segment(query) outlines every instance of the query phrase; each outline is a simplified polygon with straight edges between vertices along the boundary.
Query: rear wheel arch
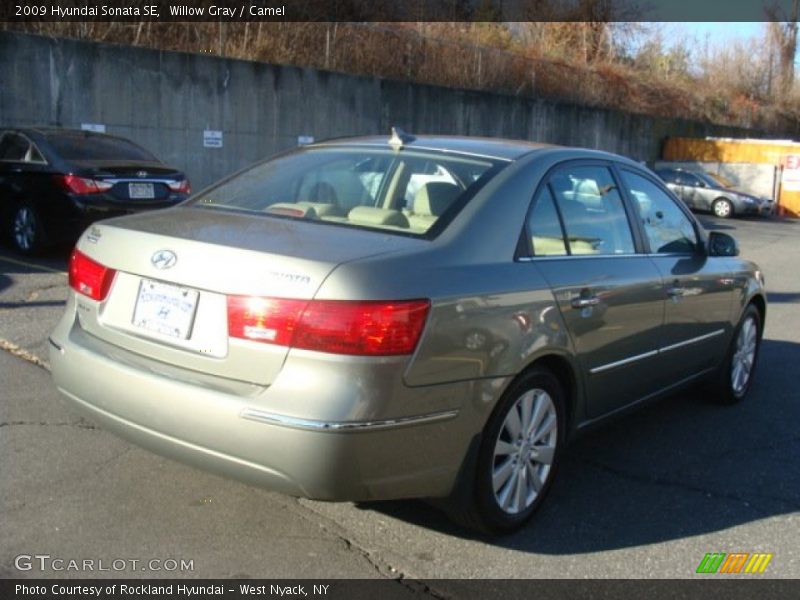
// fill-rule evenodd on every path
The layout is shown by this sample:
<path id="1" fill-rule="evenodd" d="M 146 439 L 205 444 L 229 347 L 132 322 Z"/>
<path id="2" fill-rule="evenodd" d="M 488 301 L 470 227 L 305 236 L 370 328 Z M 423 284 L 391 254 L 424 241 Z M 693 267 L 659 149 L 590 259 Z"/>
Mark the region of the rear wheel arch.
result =
<path id="1" fill-rule="evenodd" d="M 500 398 L 530 372 L 538 368 L 544 368 L 554 375 L 559 382 L 564 392 L 565 398 L 566 419 L 565 420 L 567 439 L 571 438 L 574 428 L 575 420 L 578 414 L 578 403 L 580 388 L 577 367 L 567 356 L 554 352 L 539 355 L 530 362 L 515 376 L 509 381 L 498 398 L 498 402 L 493 405 L 491 411 L 487 411 L 483 425 L 484 428 L 498 408 Z"/>
<path id="2" fill-rule="evenodd" d="M 548 354 L 538 358 L 528 365 L 523 373 L 538 367 L 544 368 L 551 372 L 559 381 L 563 389 L 565 397 L 565 401 L 566 417 L 565 421 L 568 440 L 571 435 L 578 404 L 578 382 L 576 368 L 567 358 L 559 354 Z"/>
<path id="3" fill-rule="evenodd" d="M 452 519 L 468 528 L 494 535 L 509 533 L 519 528 L 530 519 L 547 494 L 560 462 L 559 458 L 568 439 L 572 399 L 575 387 L 573 368 L 568 359 L 556 353 L 537 357 L 507 384 L 490 413 L 480 433 L 473 438 L 455 484 L 448 497 L 434 503 L 444 509 Z M 517 432 L 508 426 L 512 411 L 517 411 Z M 540 432 L 532 428 L 537 421 L 537 413 L 544 424 Z M 533 403 L 526 415 L 521 403 Z M 505 501 L 516 495 L 516 499 L 506 507 Z M 498 467 L 497 461 L 504 457 L 506 461 Z"/>
<path id="4" fill-rule="evenodd" d="M 765 322 L 766 314 L 766 300 L 761 294 L 757 294 L 752 297 L 748 303 L 748 305 L 754 305 L 758 311 L 761 323 L 761 333 L 763 336 L 763 330 Z"/>

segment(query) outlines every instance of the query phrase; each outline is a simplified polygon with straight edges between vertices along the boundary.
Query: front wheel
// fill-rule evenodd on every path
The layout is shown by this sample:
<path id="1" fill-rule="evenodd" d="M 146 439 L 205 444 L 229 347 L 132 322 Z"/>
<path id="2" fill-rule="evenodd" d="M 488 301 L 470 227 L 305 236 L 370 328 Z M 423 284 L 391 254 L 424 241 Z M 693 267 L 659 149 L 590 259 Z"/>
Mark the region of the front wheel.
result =
<path id="1" fill-rule="evenodd" d="M 723 404 L 735 404 L 744 398 L 751 387 L 759 351 L 761 336 L 761 319 L 760 314 L 756 307 L 751 304 L 747 307 L 742 316 L 735 332 L 733 341 L 718 374 L 715 387 L 716 399 Z"/>
<path id="2" fill-rule="evenodd" d="M 527 373 L 504 394 L 484 430 L 478 453 L 472 484 L 464 490 L 465 497 L 455 499 L 456 510 L 450 510 L 451 516 L 464 525 L 491 534 L 510 533 L 522 527 L 532 516 L 545 497 L 554 477 L 565 438 L 565 399 L 563 389 L 558 379 L 547 369 L 535 368 Z"/>
<path id="3" fill-rule="evenodd" d="M 732 204 L 728 199 L 721 198 L 714 201 L 712 205 L 712 209 L 715 216 L 722 218 L 728 218 L 733 216 L 733 208 Z"/>

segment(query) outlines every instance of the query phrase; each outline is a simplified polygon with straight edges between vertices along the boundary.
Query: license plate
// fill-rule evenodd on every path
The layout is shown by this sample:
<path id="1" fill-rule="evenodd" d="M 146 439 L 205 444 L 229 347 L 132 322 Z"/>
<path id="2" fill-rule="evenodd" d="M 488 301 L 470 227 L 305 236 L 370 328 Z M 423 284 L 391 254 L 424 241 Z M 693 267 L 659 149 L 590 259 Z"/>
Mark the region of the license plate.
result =
<path id="1" fill-rule="evenodd" d="M 154 187 L 152 183 L 129 183 L 129 197 L 132 199 L 151 199 L 155 198 Z"/>
<path id="2" fill-rule="evenodd" d="M 143 279 L 140 284 L 137 300 L 134 311 L 133 325 L 160 334 L 181 339 L 187 339 L 191 333 L 199 294 L 198 290 L 193 290 L 174 285 Z"/>

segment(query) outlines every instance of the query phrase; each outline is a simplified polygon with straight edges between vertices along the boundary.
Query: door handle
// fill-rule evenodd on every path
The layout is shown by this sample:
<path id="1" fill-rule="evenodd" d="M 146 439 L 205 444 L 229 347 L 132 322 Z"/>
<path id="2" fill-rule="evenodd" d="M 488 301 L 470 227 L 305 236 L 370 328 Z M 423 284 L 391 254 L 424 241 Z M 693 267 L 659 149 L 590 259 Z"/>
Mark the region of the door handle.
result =
<path id="1" fill-rule="evenodd" d="M 571 299 L 571 306 L 574 308 L 579 309 L 593 306 L 597 305 L 602 301 L 596 296 L 582 296 Z"/>

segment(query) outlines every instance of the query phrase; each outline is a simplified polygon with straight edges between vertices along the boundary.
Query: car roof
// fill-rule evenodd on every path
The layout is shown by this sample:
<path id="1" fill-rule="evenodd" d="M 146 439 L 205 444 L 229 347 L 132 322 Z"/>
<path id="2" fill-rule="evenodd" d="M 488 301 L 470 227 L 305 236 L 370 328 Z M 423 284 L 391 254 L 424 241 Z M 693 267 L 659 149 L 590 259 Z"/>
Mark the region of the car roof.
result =
<path id="1" fill-rule="evenodd" d="M 403 147 L 424 150 L 431 150 L 477 156 L 496 159 L 514 160 L 535 150 L 548 149 L 564 149 L 555 145 L 518 140 L 495 138 L 452 136 L 419 135 L 404 141 Z M 367 146 L 388 147 L 388 136 L 372 136 L 341 138 L 322 141 L 311 145 L 316 147 L 325 146 Z"/>
<path id="2" fill-rule="evenodd" d="M 46 126 L 44 127 L 13 127 L 3 130 L 17 132 L 30 136 L 49 138 L 52 137 L 79 137 L 83 138 L 94 137 L 102 137 L 130 141 L 125 138 L 105 133 L 79 129 Z"/>

